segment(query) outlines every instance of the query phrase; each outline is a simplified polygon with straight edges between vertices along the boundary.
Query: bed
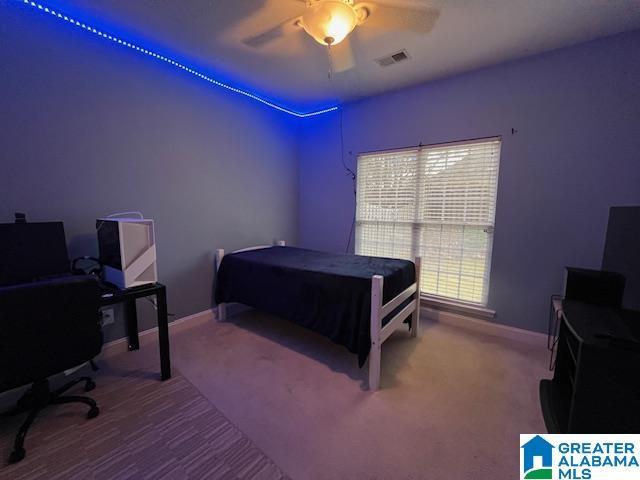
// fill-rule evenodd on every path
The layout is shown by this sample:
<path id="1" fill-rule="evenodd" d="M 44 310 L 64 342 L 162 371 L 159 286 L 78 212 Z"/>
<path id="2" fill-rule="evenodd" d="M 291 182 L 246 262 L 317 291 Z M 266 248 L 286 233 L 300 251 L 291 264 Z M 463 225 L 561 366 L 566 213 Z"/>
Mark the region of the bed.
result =
<path id="1" fill-rule="evenodd" d="M 412 336 L 417 336 L 419 331 L 419 299 L 420 257 L 413 262 L 397 259 L 335 254 L 285 246 L 283 241 L 274 246 L 258 246 L 235 251 L 226 255 L 224 250 L 218 250 L 216 255 L 217 275 L 215 294 L 218 321 L 226 320 L 228 303 L 241 303 L 288 320 L 310 329 L 344 346 L 358 357 L 359 366 L 363 366 L 369 356 L 369 389 L 378 390 L 380 382 L 381 344 L 405 322 L 409 323 Z"/>

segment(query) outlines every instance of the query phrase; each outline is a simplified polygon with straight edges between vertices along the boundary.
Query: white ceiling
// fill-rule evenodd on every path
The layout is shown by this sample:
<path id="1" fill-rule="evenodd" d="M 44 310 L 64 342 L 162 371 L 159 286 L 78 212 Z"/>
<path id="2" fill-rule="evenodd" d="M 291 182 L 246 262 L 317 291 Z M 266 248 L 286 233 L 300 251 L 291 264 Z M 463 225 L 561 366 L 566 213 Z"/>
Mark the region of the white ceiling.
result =
<path id="1" fill-rule="evenodd" d="M 303 110 L 338 101 L 347 101 L 422 82 L 622 32 L 640 28 L 640 0 L 394 0 L 424 4 L 438 15 L 431 32 L 424 34 L 382 27 L 380 21 L 358 27 L 351 37 L 357 63 L 354 69 L 328 77 L 329 64 L 326 50 L 304 33 L 288 35 L 257 49 L 245 45 L 242 40 L 275 26 L 284 20 L 301 14 L 306 6 L 298 0 L 60 0 L 54 3 L 63 9 L 65 5 L 74 12 L 86 12 L 86 20 L 97 18 L 102 26 L 117 25 L 119 30 L 161 46 L 166 53 L 178 53 L 198 66 L 216 72 L 226 80 L 251 89 L 280 103 Z M 411 57 L 409 61 L 383 68 L 373 60 L 405 48 Z"/>

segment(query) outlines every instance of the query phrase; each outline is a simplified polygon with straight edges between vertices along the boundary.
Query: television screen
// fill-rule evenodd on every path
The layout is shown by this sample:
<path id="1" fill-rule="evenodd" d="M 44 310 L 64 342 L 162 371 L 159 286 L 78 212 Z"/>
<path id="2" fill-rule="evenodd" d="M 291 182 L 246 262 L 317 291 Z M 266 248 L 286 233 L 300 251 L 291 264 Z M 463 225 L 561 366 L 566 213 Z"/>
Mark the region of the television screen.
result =
<path id="1" fill-rule="evenodd" d="M 634 310 L 640 310 L 640 205 L 631 207 L 611 207 L 610 212 L 603 258 L 602 269 L 621 273 L 626 277 L 626 283 L 623 301 L 623 307 Z"/>
<path id="2" fill-rule="evenodd" d="M 70 273 L 70 267 L 63 224 L 62 222 L 48 222 L 44 223 L 20 223 L 0 224 L 0 286 L 31 282 L 38 279 Z"/>

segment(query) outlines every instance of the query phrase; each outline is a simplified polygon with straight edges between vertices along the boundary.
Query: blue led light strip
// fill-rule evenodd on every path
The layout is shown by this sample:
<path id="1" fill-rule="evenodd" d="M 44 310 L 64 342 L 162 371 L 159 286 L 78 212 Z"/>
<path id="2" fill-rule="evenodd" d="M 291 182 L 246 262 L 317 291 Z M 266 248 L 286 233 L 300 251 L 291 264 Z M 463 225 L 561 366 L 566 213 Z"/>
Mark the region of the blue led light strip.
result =
<path id="1" fill-rule="evenodd" d="M 177 68 L 185 71 L 214 85 L 255 100 L 275 109 L 297 117 L 303 118 L 315 116 L 337 110 L 338 106 L 334 106 L 320 110 L 304 113 L 294 111 L 271 102 L 254 94 L 233 86 L 221 82 L 166 56 L 162 55 L 91 26 L 84 22 L 79 21 L 63 13 L 58 10 L 30 0 L 21 0 L 24 4 L 49 14 L 57 19 L 62 20 L 112 42 L 129 48 L 133 50 L 169 64 Z"/>

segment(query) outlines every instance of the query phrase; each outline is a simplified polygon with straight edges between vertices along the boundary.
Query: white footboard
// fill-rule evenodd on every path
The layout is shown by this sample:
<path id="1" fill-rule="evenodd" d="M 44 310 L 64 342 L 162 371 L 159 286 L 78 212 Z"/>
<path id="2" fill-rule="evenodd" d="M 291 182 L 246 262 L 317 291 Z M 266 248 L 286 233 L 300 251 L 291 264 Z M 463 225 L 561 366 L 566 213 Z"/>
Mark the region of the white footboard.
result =
<path id="1" fill-rule="evenodd" d="M 222 321 L 226 320 L 227 316 L 227 303 L 221 303 L 217 305 L 217 314 L 216 316 L 218 321 Z M 216 254 L 216 275 L 219 270 L 222 260 L 225 254 L 224 249 L 217 249 Z M 236 250 L 230 253 L 236 253 L 260 249 L 267 248 L 271 247 L 273 245 L 261 245 L 257 246 L 249 247 L 242 249 Z M 286 246 L 286 242 L 284 240 L 280 240 L 275 243 L 276 246 Z"/>
<path id="2" fill-rule="evenodd" d="M 371 348 L 369 356 L 369 390 L 378 390 L 380 385 L 381 355 L 381 347 L 383 342 L 396 330 L 401 326 L 405 318 L 411 313 L 411 333 L 414 337 L 418 336 L 419 330 L 420 295 L 420 274 L 421 258 L 416 256 L 415 263 L 416 278 L 414 283 L 390 301 L 383 305 L 383 298 L 384 276 L 374 275 L 372 279 L 370 327 L 371 343 Z M 413 295 L 416 297 L 391 319 L 383 328 L 381 321 Z"/>

